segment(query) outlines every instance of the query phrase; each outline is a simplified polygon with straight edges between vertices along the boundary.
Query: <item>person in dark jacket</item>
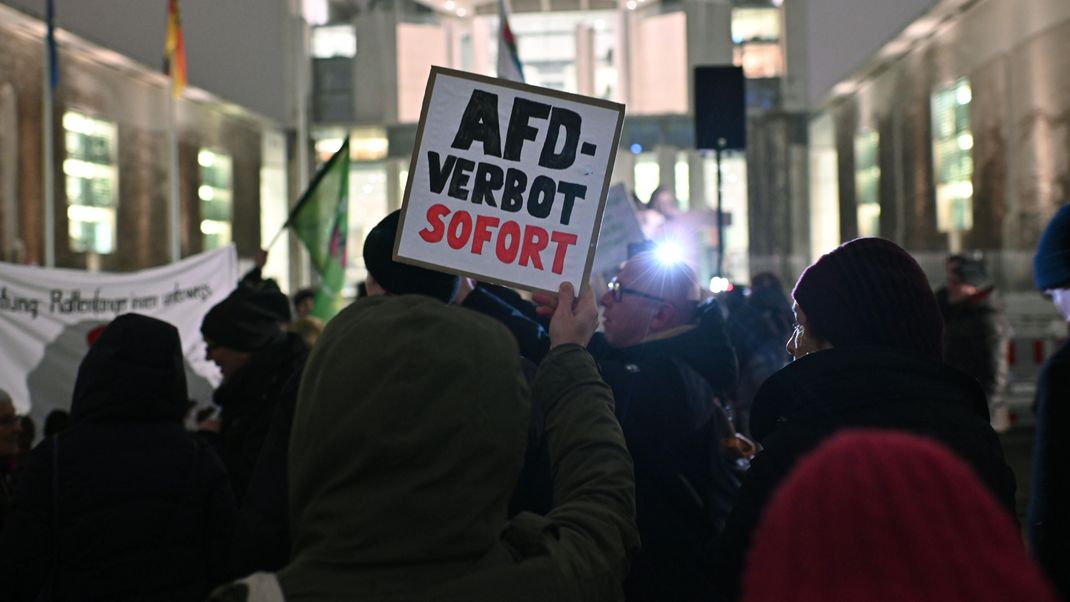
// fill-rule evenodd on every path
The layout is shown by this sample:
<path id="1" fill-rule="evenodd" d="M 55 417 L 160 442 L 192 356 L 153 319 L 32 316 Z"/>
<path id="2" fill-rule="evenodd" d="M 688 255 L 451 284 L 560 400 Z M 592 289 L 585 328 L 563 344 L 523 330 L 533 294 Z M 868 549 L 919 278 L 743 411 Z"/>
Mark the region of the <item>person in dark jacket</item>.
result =
<path id="1" fill-rule="evenodd" d="M 7 391 L 0 389 L 0 531 L 4 530 L 3 526 L 12 502 L 14 495 L 21 428 L 20 417 L 17 413 L 12 397 Z"/>
<path id="2" fill-rule="evenodd" d="M 14 509 L 0 542 L 0 581 L 4 582 L 5 600 L 152 601 L 199 600 L 228 576 L 224 573 L 236 507 L 224 469 L 211 449 L 183 428 L 187 396 L 182 350 L 177 329 L 161 320 L 130 313 L 114 319 L 82 361 L 75 384 L 69 429 L 42 442 L 33 450 L 18 485 Z"/>
<path id="3" fill-rule="evenodd" d="M 1027 530 L 1033 554 L 1064 599 L 1070 599 L 1070 460 L 1070 368 L 1070 339 L 1061 345 L 1046 361 L 1038 377 L 1036 395 L 1036 426 L 1030 499 L 1027 515 Z M 1034 259 L 1034 275 L 1037 288 L 1049 294 L 1061 315 L 1070 323 L 1070 205 L 1064 205 L 1058 210 L 1041 237 Z"/>
<path id="4" fill-rule="evenodd" d="M 259 573 L 216 592 L 214 601 L 324 600 L 617 601 L 629 558 L 637 546 L 632 468 L 621 431 L 612 413 L 612 395 L 584 347 L 596 327 L 598 311 L 591 291 L 574 301 L 571 287 L 565 284 L 551 326 L 553 345 L 529 390 L 513 338 L 501 324 L 484 316 L 419 295 L 375 296 L 359 300 L 342 311 L 328 325 L 304 369 L 290 445 L 290 487 L 294 533 L 294 560 L 276 575 Z M 531 401 L 544 407 L 555 480 L 555 508 L 544 517 L 526 513 L 507 520 L 505 508 L 521 467 Z M 376 340 L 375 346 L 353 343 Z"/>
<path id="5" fill-rule="evenodd" d="M 275 299 L 278 305 L 289 304 L 282 292 L 240 286 L 223 301 L 214 306 L 204 317 L 201 328 L 206 344 L 207 357 L 219 366 L 224 379 L 213 395 L 213 403 L 221 408 L 221 423 L 218 437 L 207 436 L 217 449 L 226 467 L 239 503 L 244 497 L 253 469 L 267 433 L 274 410 L 286 381 L 304 362 L 308 349 L 302 336 L 281 330 L 278 313 L 267 309 Z"/>
<path id="6" fill-rule="evenodd" d="M 603 298 L 603 333 L 596 335 L 589 347 L 614 395 L 618 417 L 635 463 L 638 524 L 643 547 L 624 586 L 628 601 L 702 599 L 709 588 L 707 565 L 708 546 L 731 506 L 739 482 L 719 461 L 719 450 L 708 448 L 720 439 L 715 430 L 728 427 L 727 417 L 719 404 L 735 386 L 738 365 L 724 330 L 724 321 L 715 301 L 700 305 L 700 292 L 694 271 L 684 263 L 663 263 L 650 251 L 629 258 Z"/>
<path id="7" fill-rule="evenodd" d="M 300 377 L 299 369 L 283 387 L 251 477 L 249 488 L 243 500 L 232 559 L 232 566 L 237 574 L 279 570 L 290 560 L 291 544 L 289 515 L 287 457 Z M 462 280 L 454 275 L 394 261 L 392 255 L 401 213 L 396 211 L 387 216 L 368 233 L 363 249 L 363 259 L 369 271 L 367 286 L 372 296 L 386 296 L 420 295 L 445 303 L 455 302 Z M 507 305 L 491 292 L 480 290 L 466 296 L 473 302 L 462 305 L 497 319 L 508 326 L 522 349 L 541 359 L 548 351 L 548 337 L 539 325 Z"/>
<path id="8" fill-rule="evenodd" d="M 796 327 L 786 346 L 794 361 L 765 381 L 755 397 L 750 424 L 753 437 L 764 447 L 752 461 L 718 545 L 715 594 L 721 599 L 736 600 L 745 557 L 755 528 L 769 498 L 800 457 L 843 428 L 865 426 L 908 431 L 940 440 L 970 464 L 1010 516 L 1014 516 L 1015 478 L 1005 460 L 998 437 L 989 424 L 986 397 L 975 379 L 941 362 L 943 320 L 935 297 L 918 263 L 898 245 L 880 238 L 860 238 L 846 243 L 823 256 L 802 273 L 793 292 Z"/>
<path id="9" fill-rule="evenodd" d="M 1010 326 L 1004 314 L 1003 304 L 989 277 L 983 260 L 959 255 L 951 255 L 946 262 L 947 283 L 936 292 L 945 319 L 944 340 L 944 359 L 946 363 L 962 370 L 979 381 L 987 397 L 993 426 L 999 433 L 1009 429 L 1009 415 L 1004 398 L 1008 374 L 1007 348 L 1010 337 Z"/>
<path id="10" fill-rule="evenodd" d="M 785 365 L 789 358 L 784 349 L 784 343 L 791 326 L 791 309 L 787 296 L 775 275 L 768 273 L 755 275 L 749 293 L 729 308 L 726 323 L 726 329 L 739 363 L 739 383 L 730 399 L 734 424 L 739 432 L 749 434 L 750 408 L 758 388 L 767 378 Z"/>

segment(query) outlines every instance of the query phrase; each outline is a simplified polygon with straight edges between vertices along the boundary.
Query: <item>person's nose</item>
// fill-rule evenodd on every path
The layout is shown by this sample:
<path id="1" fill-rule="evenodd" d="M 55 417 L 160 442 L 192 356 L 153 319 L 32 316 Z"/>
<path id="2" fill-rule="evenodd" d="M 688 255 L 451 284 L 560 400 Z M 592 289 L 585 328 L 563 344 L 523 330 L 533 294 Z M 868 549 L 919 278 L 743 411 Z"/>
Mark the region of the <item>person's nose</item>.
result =
<path id="1" fill-rule="evenodd" d="M 599 300 L 599 304 L 605 307 L 607 307 L 613 302 L 612 291 L 608 291 L 602 295 Z"/>

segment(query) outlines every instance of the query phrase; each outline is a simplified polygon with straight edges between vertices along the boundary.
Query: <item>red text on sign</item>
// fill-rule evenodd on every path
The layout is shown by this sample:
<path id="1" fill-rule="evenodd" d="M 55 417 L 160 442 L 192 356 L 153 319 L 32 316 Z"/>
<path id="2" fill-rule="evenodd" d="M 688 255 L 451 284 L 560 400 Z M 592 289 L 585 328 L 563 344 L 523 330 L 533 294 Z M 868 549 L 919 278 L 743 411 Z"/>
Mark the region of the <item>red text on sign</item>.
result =
<path id="1" fill-rule="evenodd" d="M 497 217 L 482 215 L 473 216 L 470 212 L 461 210 L 454 212 L 443 203 L 430 206 L 426 214 L 428 226 L 418 233 L 425 242 L 433 244 L 445 241 L 451 249 L 459 250 L 467 247 L 472 254 L 483 255 L 485 251 L 492 251 L 500 262 L 507 264 L 516 263 L 521 266 L 530 266 L 541 271 L 545 270 L 543 262 L 543 252 L 553 244 L 551 270 L 555 275 L 563 272 L 565 259 L 569 248 L 576 244 L 578 237 L 574 234 L 556 231 L 549 232 L 544 228 L 529 224 L 523 225 L 511 220 L 503 222 Z"/>

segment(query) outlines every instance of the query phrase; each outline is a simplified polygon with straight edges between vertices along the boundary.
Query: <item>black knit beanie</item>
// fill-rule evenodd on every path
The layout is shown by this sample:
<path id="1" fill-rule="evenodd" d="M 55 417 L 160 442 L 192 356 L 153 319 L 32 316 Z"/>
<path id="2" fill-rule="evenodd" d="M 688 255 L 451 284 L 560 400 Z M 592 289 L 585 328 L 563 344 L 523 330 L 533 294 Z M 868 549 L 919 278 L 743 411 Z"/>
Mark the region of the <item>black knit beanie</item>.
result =
<path id="1" fill-rule="evenodd" d="M 1036 286 L 1040 290 L 1070 287 L 1070 204 L 1061 207 L 1049 223 L 1042 235 L 1038 245 L 1034 259 L 1034 275 Z"/>
<path id="2" fill-rule="evenodd" d="M 251 289 L 250 302 L 275 316 L 278 322 L 292 322 L 292 315 L 289 297 L 282 293 L 274 279 L 267 279 L 257 286 Z"/>
<path id="3" fill-rule="evenodd" d="M 847 242 L 821 257 L 802 273 L 791 295 L 805 313 L 814 333 L 837 347 L 881 346 L 920 353 L 934 359 L 941 359 L 943 321 L 937 301 L 920 266 L 907 252 L 893 242 L 878 238 L 860 238 Z"/>
<path id="4" fill-rule="evenodd" d="M 982 259 L 977 259 L 960 255 L 953 255 L 947 259 L 947 268 L 961 283 L 977 287 L 983 287 L 988 286 L 991 282 L 985 263 Z"/>
<path id="5" fill-rule="evenodd" d="M 263 300 L 257 298 L 258 292 L 247 287 L 239 287 L 225 299 L 211 308 L 202 321 L 201 330 L 204 337 L 216 344 L 238 351 L 256 351 L 266 346 L 281 335 L 280 320 L 277 314 L 264 308 L 260 303 Z"/>
<path id="6" fill-rule="evenodd" d="M 456 293 L 459 281 L 457 276 L 394 261 L 392 257 L 399 226 L 400 209 L 389 214 L 368 233 L 363 248 L 363 257 L 367 270 L 383 289 L 390 293 L 398 295 L 409 294 L 420 294 L 436 298 L 446 303 L 450 302 Z"/>

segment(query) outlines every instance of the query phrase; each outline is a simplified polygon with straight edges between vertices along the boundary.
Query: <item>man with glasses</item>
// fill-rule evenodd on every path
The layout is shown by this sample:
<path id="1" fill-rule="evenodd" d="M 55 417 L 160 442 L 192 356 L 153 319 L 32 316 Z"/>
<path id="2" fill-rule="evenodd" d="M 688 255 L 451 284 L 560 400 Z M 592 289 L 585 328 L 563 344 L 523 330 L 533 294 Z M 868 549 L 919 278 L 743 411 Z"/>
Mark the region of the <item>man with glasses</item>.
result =
<path id="1" fill-rule="evenodd" d="M 641 253 L 627 261 L 600 301 L 603 308 L 602 329 L 589 346 L 614 394 L 617 414 L 635 463 L 637 515 L 642 547 L 624 587 L 627 600 L 701 600 L 709 591 L 705 549 L 716 529 L 709 516 L 726 516 L 739 483 L 732 474 L 719 479 L 716 499 L 710 499 L 706 485 L 719 467 L 710 465 L 709 444 L 719 438 L 711 434 L 727 420 L 714 397 L 723 398 L 734 386 L 737 375 L 736 358 L 724 331 L 724 321 L 715 302 L 702 303 L 696 272 L 683 262 L 663 262 L 652 252 Z"/>

